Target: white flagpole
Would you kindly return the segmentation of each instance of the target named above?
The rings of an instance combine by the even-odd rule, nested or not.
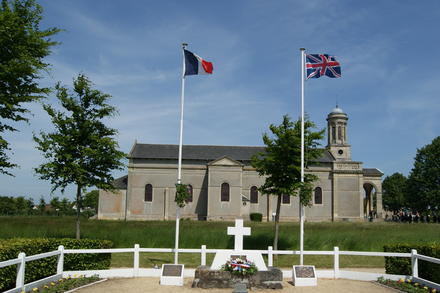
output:
[[[304,182],[304,84],[305,54],[305,48],[300,48],[301,54],[301,182]],[[304,251],[304,207],[300,201],[300,245],[300,265],[303,265]]]
[[[180,128],[179,148],[178,167],[178,174],[177,183],[181,185],[181,176],[182,154],[183,132],[184,103],[185,78],[185,55],[183,50],[185,49],[187,45],[186,43],[182,43],[183,65],[182,79],[181,98],[181,105]],[[179,237],[180,214],[180,207],[176,204],[176,217],[175,240],[175,246],[174,263],[178,265],[178,259]]]

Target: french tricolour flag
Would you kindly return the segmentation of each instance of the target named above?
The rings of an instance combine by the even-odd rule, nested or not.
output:
[[[185,76],[190,75],[211,74],[212,74],[213,70],[213,64],[210,62],[203,60],[202,58],[195,54],[187,50],[184,50],[185,58]]]

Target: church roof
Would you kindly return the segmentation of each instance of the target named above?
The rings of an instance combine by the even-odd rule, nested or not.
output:
[[[259,146],[227,146],[205,145],[183,145],[182,154],[182,159],[187,160],[195,160],[212,161],[225,156],[237,161],[250,161],[252,156],[260,152],[264,152],[265,147]],[[160,144],[142,144],[136,143],[129,154],[128,158],[133,159],[178,159],[178,145]],[[320,162],[333,162],[334,160],[333,156],[326,150],[324,150],[323,155],[317,160]]]
[[[116,189],[125,190],[127,189],[127,185],[128,175],[124,175],[126,176],[123,176],[114,180],[112,183],[112,184]]]
[[[378,169],[374,168],[363,168],[363,175],[366,176],[381,176],[385,174]]]

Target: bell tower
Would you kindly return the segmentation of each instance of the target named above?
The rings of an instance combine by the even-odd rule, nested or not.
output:
[[[343,110],[336,105],[336,108],[333,109],[332,112],[328,114],[327,119],[327,131],[328,143],[327,148],[338,161],[351,161],[351,147],[348,143],[347,136],[347,122],[348,118],[347,114],[343,112]]]

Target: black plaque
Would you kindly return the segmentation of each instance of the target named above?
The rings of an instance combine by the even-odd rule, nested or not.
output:
[[[297,278],[315,278],[314,269],[312,266],[295,266],[295,274]]]
[[[163,268],[162,276],[173,277],[178,277],[182,276],[182,270],[183,266],[181,265],[165,264],[164,263]]]

